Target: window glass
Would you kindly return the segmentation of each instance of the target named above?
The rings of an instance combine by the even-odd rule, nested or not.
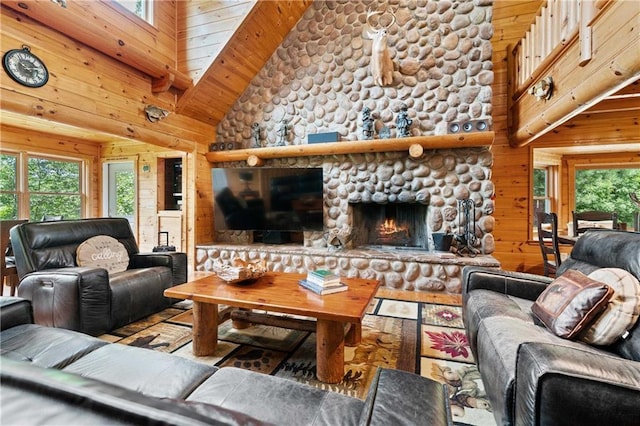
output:
[[[17,168],[18,160],[17,155],[5,154],[0,154],[0,219],[18,219],[17,178]]]
[[[537,228],[537,212],[551,212],[551,205],[549,168],[535,168],[533,172],[533,197],[534,203],[533,220],[534,228]]]
[[[29,215],[32,220],[39,220],[46,215],[51,216],[62,216],[66,219],[76,219],[82,217],[81,176],[81,163],[77,161],[62,161],[39,157],[29,157],[27,164],[28,180],[27,184],[29,196]]]
[[[120,4],[133,13],[138,16],[142,19],[152,24],[152,15],[151,10],[152,4],[152,0],[115,0]]]
[[[596,211],[617,212],[618,218],[618,223],[632,224],[634,215],[637,209],[630,196],[633,191],[640,196],[640,168],[616,168],[606,169],[576,169],[575,180],[575,211]]]

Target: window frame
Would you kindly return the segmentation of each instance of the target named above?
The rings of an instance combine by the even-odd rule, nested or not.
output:
[[[32,191],[29,190],[29,176],[28,164],[30,158],[35,158],[58,162],[78,163],[79,171],[78,182],[79,192],[61,193],[57,193],[33,191],[34,194],[45,195],[72,195],[79,196],[80,200],[80,218],[88,217],[88,202],[87,204],[89,185],[88,177],[89,175],[89,163],[87,159],[79,157],[65,156],[61,156],[53,154],[2,149],[0,154],[7,155],[11,155],[17,157],[16,168],[17,212],[17,218],[27,219],[31,221],[41,221],[40,217],[36,218],[31,216],[30,200]],[[3,194],[9,191],[2,191]]]
[[[111,0],[111,2],[119,12],[124,13],[128,15],[136,18],[142,22],[151,26],[154,27],[155,18],[154,17],[154,0],[142,0],[143,8],[143,12],[144,16],[139,15],[128,7],[120,0]]]
[[[533,160],[530,175],[530,183],[529,187],[530,201],[530,212],[529,216],[530,224],[530,235],[532,240],[538,241],[536,210],[536,200],[543,199],[548,201],[549,212],[556,212],[560,219],[559,209],[560,205],[561,183],[561,158],[556,156],[534,155],[533,150],[532,151]],[[544,197],[535,196],[534,191],[534,171],[542,169],[546,171],[546,192]]]

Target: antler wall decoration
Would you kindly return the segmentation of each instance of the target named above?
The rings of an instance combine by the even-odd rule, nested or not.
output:
[[[369,30],[365,33],[367,37],[373,40],[371,58],[371,71],[375,83],[380,86],[390,86],[393,80],[393,64],[387,42],[388,29],[396,22],[396,15],[391,10],[391,22],[385,26],[380,25],[380,17],[386,13],[387,9],[383,11],[368,11],[366,20]],[[377,24],[374,24],[372,18],[378,16]]]

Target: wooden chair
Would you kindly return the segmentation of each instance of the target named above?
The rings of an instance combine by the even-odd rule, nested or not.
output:
[[[573,235],[576,237],[590,229],[598,227],[591,224],[581,225],[580,221],[590,222],[607,221],[611,221],[612,225],[611,226],[612,229],[617,229],[617,212],[591,211],[586,211],[580,212],[572,211],[573,219]],[[607,225],[606,228],[610,228]]]
[[[558,221],[556,213],[552,213],[538,212],[537,217],[538,239],[543,259],[544,271],[545,276],[555,277],[556,272],[558,268],[562,263],[561,254],[559,250],[558,235]]]
[[[12,227],[27,222],[27,220],[0,220],[0,295],[3,295],[5,285],[10,286],[10,295],[15,297],[16,288],[18,284],[19,280],[17,269],[13,260],[12,256],[7,256],[7,253],[10,247],[10,239],[9,232]]]

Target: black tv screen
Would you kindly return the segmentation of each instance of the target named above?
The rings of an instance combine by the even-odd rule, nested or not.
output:
[[[212,176],[215,206],[215,230],[300,231],[323,231],[323,174],[321,168],[212,168]]]

